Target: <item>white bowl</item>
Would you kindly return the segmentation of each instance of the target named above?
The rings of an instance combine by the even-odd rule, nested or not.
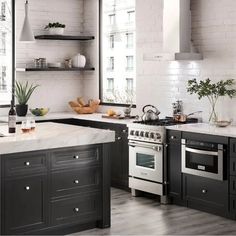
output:
[[[52,35],[63,35],[64,33],[64,28],[49,28],[49,34]]]

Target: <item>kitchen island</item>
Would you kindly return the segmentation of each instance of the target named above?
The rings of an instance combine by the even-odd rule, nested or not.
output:
[[[17,126],[17,133],[12,136],[0,138],[1,172],[1,176],[0,180],[1,186],[1,234],[66,234],[79,231],[90,228],[97,227],[105,228],[110,226],[110,143],[115,141],[115,133],[112,131],[76,126],[52,123],[37,123],[36,131],[24,134],[20,130],[20,126]],[[0,133],[6,134],[7,126],[3,125],[0,128]]]

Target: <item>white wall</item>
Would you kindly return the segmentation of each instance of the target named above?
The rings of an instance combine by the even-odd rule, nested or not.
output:
[[[162,18],[163,0],[151,0],[147,1],[137,0],[137,90],[137,100],[138,110],[147,103],[151,103],[159,107],[163,114],[171,114],[171,103],[177,98],[182,99],[184,103],[184,111],[187,113],[198,110],[204,110],[204,118],[206,121],[209,113],[209,106],[206,100],[198,100],[196,96],[187,94],[186,89],[187,80],[194,78],[204,79],[208,77],[213,80],[225,79],[232,78],[236,79],[236,65],[235,61],[236,53],[236,46],[235,42],[236,32],[236,1],[232,0],[223,0],[219,1],[211,0],[191,0],[192,16],[192,37],[195,45],[204,56],[204,60],[199,62],[168,62],[144,61],[143,57],[145,53],[149,53],[154,51],[161,52],[162,48]],[[230,100],[224,98],[224,102],[219,101],[220,115],[226,114],[226,117],[234,118],[236,114],[236,110],[232,108],[236,107],[236,99]]]
[[[199,62],[161,62],[144,60],[144,54],[152,52],[162,52],[162,14],[163,0],[136,0],[137,47],[137,113],[141,112],[142,106],[150,103],[156,105],[161,111],[163,115],[171,115],[171,103],[178,98],[183,100],[186,113],[198,110],[205,110],[204,117],[206,121],[209,113],[209,106],[206,100],[199,101],[196,96],[188,95],[186,91],[186,83],[188,79],[197,78],[204,79],[208,77],[213,80],[236,78],[236,0],[191,0],[192,16],[192,36],[195,45],[204,56],[204,60]],[[82,75],[75,73],[17,73],[17,79],[27,79],[42,85],[33,96],[30,105],[35,106],[49,106],[54,111],[68,110],[67,101],[82,94],[87,97],[98,98],[99,77],[98,64],[98,0],[85,0],[83,5],[83,0],[54,0],[46,1],[30,0],[30,15],[33,28],[36,33],[41,33],[39,29],[52,20],[58,20],[66,23],[70,33],[78,33],[79,31],[95,35],[96,40],[85,45],[85,53],[88,59],[96,66],[96,71]],[[80,51],[78,43],[38,41],[35,45],[24,45],[17,42],[17,62],[31,61],[35,57],[44,56],[52,60],[61,59]],[[218,104],[221,106],[221,113],[233,118],[236,116],[236,99],[231,100],[226,99]],[[22,25],[23,17],[24,0],[17,0],[17,38]]]
[[[71,100],[82,95],[83,91],[82,75],[76,72],[17,72],[16,77],[17,80],[27,80],[40,86],[33,95],[29,102],[29,107],[50,107],[51,111],[61,111],[70,110],[67,104]],[[44,28],[48,23],[58,21],[66,24],[66,34],[76,35],[83,34],[84,18],[84,4],[83,0],[71,0],[67,1],[61,0],[40,1],[36,0],[29,0],[30,17],[30,21],[35,35],[45,33]],[[78,41],[62,41],[38,40],[32,44],[26,44],[19,41],[19,35],[22,27],[24,16],[24,6],[25,0],[16,0],[16,60],[17,66],[21,63],[32,63],[34,58],[45,57],[48,62],[63,62],[65,58],[70,58],[79,52],[84,53]]]

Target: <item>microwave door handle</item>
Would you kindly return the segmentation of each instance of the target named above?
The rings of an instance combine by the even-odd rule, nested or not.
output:
[[[205,151],[191,148],[186,147],[185,150],[192,153],[201,154],[218,156],[218,152],[209,151]]]

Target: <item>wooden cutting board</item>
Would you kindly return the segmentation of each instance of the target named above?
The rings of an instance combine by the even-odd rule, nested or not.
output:
[[[114,116],[102,115],[102,118],[113,119],[121,120],[124,119],[133,119],[136,117],[134,116],[127,117],[119,116]]]

